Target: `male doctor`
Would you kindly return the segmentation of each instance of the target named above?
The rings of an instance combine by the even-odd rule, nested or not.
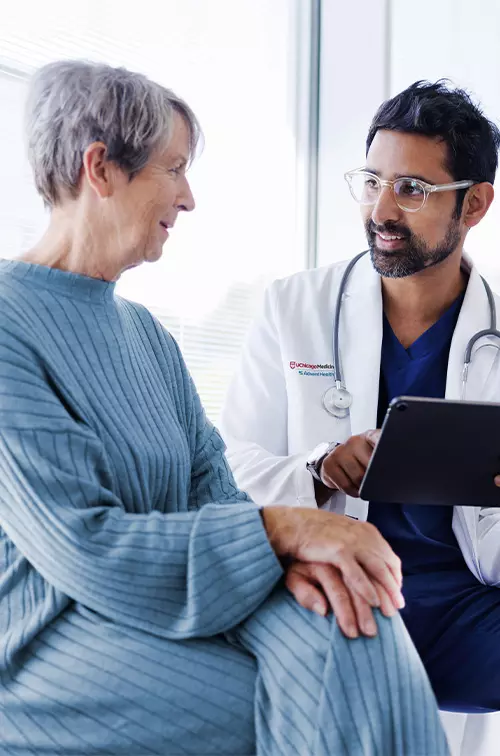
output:
[[[374,523],[402,560],[406,606],[401,613],[426,667],[441,708],[458,711],[482,712],[500,709],[500,547],[500,509],[379,505],[370,507],[356,496],[371,453],[390,399],[401,394],[460,399],[465,347],[475,333],[490,326],[490,307],[481,276],[462,250],[467,233],[483,219],[492,201],[500,133],[464,92],[442,83],[418,82],[381,106],[368,133],[365,166],[346,175],[353,198],[359,203],[370,251],[353,266],[340,300],[339,346],[342,381],[352,396],[350,409],[333,408],[329,392],[333,383],[333,324],[340,283],[348,263],[305,271],[274,283],[267,292],[263,314],[252,327],[239,369],[229,390],[220,425],[228,447],[228,457],[237,481],[260,505],[319,506]],[[500,402],[500,342],[486,338],[475,344],[467,385],[466,399]],[[294,591],[307,607],[326,612],[327,600],[313,566],[296,570]]]

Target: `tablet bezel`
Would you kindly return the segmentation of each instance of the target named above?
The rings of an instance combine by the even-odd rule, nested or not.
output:
[[[401,396],[391,401],[383,423],[380,439],[372,455],[361,485],[359,495],[365,501],[385,503],[500,507],[500,488],[496,487],[493,480],[496,474],[500,474],[500,404],[456,401],[443,399]]]

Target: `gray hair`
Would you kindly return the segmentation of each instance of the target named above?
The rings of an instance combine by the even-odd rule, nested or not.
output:
[[[194,155],[201,133],[198,121],[190,107],[170,90],[150,80],[146,76],[106,65],[83,61],[61,61],[46,65],[37,71],[32,78],[26,106],[26,126],[29,160],[33,171],[36,188],[46,204],[51,208],[61,200],[61,192],[65,190],[72,196],[76,196],[84,152],[91,143],[99,141],[106,145],[108,159],[116,163],[132,179],[147,163],[152,153],[171,138],[175,111],[183,117],[188,127],[190,136],[190,160]]]

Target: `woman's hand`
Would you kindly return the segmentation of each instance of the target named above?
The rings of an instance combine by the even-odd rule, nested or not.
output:
[[[288,568],[286,574],[286,586],[301,606],[324,616],[331,610],[335,616],[339,627],[348,638],[356,638],[361,633],[367,636],[376,636],[377,628],[370,604],[356,594],[352,594],[346,586],[338,569],[327,564],[317,563],[304,563],[295,561]],[[396,613],[396,609],[387,592],[380,583],[374,583],[379,598],[381,611],[385,616],[390,617]]]
[[[328,570],[329,577],[326,581],[331,599],[339,584],[336,578],[340,578],[356,611],[363,612],[361,600],[370,607],[381,607],[384,602],[381,598],[380,590],[385,591],[394,608],[398,609],[405,605],[401,591],[402,577],[400,560],[375,527],[369,523],[356,521],[342,515],[320,510],[304,508],[265,507],[261,512],[267,535],[276,554],[284,562],[318,563],[336,570]],[[292,573],[292,581],[297,578],[296,569]]]

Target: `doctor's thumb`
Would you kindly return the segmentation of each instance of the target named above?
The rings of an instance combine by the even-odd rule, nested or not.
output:
[[[363,434],[362,434],[371,446],[375,448],[378,442],[380,437],[381,431],[380,429],[375,429],[367,431]]]

